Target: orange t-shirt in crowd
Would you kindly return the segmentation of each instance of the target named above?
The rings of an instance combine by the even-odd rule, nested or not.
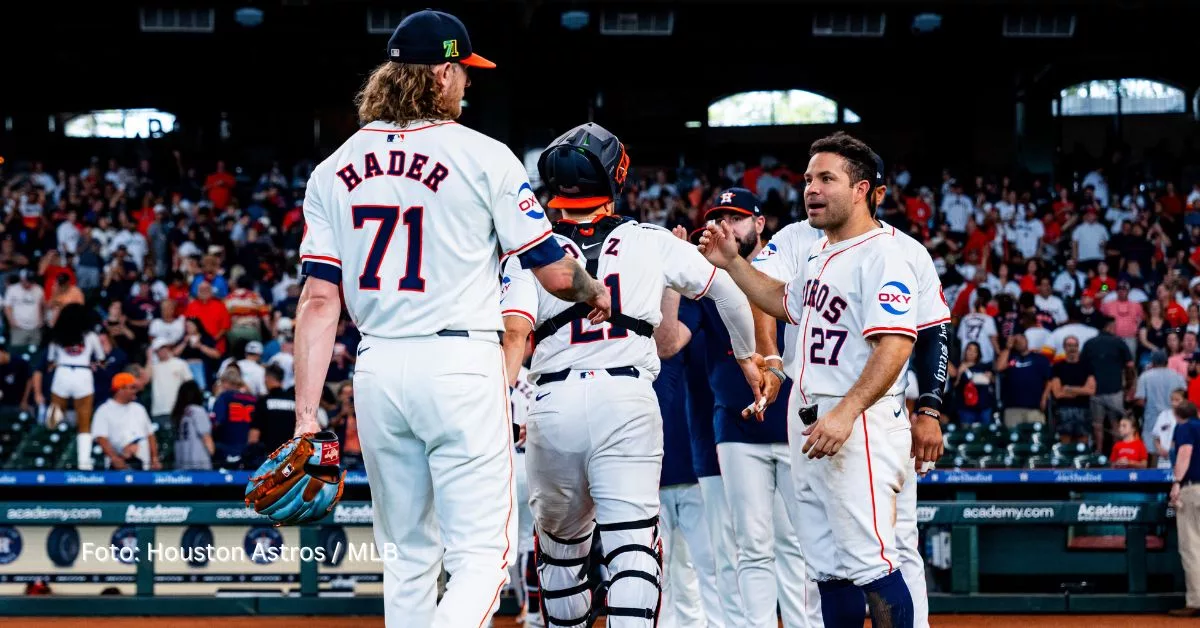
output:
[[[1121,441],[1114,443],[1110,458],[1114,462],[1123,459],[1132,462],[1144,462],[1148,460],[1148,453],[1144,443],[1141,439],[1135,437],[1134,440],[1129,442]]]
[[[231,319],[224,303],[214,298],[206,302],[202,302],[198,299],[191,301],[185,309],[184,318],[195,318],[199,319],[206,332],[215,338],[220,332],[227,332],[231,327]],[[217,342],[215,348],[222,353],[226,350],[226,344],[223,336]]]
[[[205,185],[208,189],[208,197],[216,210],[223,210],[227,207],[232,195],[233,188],[236,182],[234,177],[228,172],[221,173],[212,173],[206,178]]]

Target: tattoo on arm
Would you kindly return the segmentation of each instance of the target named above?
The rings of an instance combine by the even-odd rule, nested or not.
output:
[[[567,257],[554,263],[566,265],[571,271],[571,284],[569,288],[557,291],[551,291],[552,295],[563,300],[573,302],[584,302],[598,294],[597,289],[598,283],[588,274],[586,270],[571,258]]]

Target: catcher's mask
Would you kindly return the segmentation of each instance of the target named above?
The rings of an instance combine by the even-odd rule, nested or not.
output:
[[[538,169],[544,183],[554,195],[547,205],[557,209],[592,209],[614,200],[620,193],[627,175],[629,159],[623,145],[616,136],[595,123],[586,123],[572,129],[552,142],[539,158]]]

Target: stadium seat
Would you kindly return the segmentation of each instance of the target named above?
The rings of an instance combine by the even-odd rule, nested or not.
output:
[[[997,454],[985,455],[979,458],[976,463],[979,468],[1006,468],[1008,465],[1005,455]]]
[[[944,469],[959,468],[961,465],[962,458],[959,456],[952,450],[947,449],[937,461],[936,464],[937,468]]]
[[[1078,469],[1095,468],[1104,468],[1108,466],[1108,457],[1102,454],[1087,454],[1074,457],[1072,461],[1074,467]]]
[[[1052,455],[1072,459],[1090,453],[1087,445],[1080,443],[1067,444],[1065,443],[1055,443],[1051,448]]]
[[[970,435],[968,433],[960,430],[949,430],[944,435],[944,445],[947,450],[955,449],[966,442],[969,435],[973,441],[973,435]]]
[[[977,459],[983,456],[992,454],[996,449],[992,444],[983,442],[970,442],[960,445],[957,449],[957,453],[966,458]]]

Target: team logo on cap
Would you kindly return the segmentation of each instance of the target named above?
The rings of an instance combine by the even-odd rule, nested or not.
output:
[[[0,565],[6,565],[11,563],[17,559],[20,555],[23,547],[22,538],[17,529],[11,526],[0,526]]]
[[[457,57],[459,56],[457,43],[457,39],[452,39],[448,40],[444,40],[443,43],[446,58]]]
[[[911,308],[911,292],[904,283],[896,281],[885,283],[878,295],[878,301],[885,312],[894,315],[902,315],[908,312]]]
[[[733,202],[733,192],[725,192],[721,194],[720,203],[723,204],[729,204]]]
[[[517,192],[518,204],[518,209],[526,215],[534,219],[541,219],[546,216],[532,189],[530,184],[527,182],[521,184]]]

